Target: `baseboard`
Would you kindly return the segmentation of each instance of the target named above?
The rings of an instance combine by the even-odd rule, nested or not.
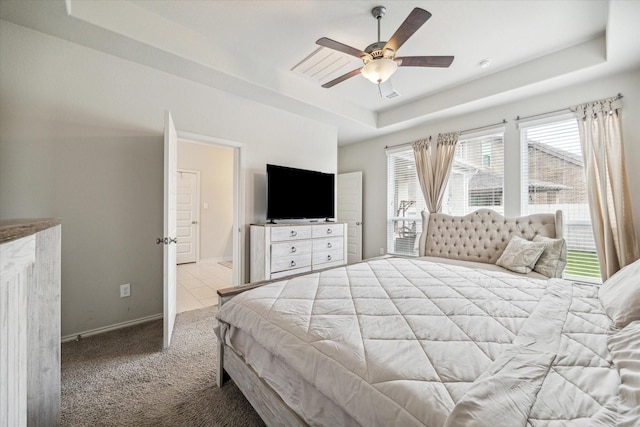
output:
[[[204,258],[197,261],[197,263],[215,263],[223,261],[232,261],[232,258],[230,257],[213,257],[211,258]]]
[[[112,325],[100,328],[90,330],[74,334],[65,336],[61,338],[61,342],[63,343],[72,341],[89,336],[103,333],[119,329],[144,323],[163,318],[163,313],[158,313],[158,314],[145,317]]]

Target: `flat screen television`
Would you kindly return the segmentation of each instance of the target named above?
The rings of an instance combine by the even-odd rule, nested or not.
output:
[[[266,168],[267,174],[267,219],[272,221],[286,219],[327,219],[335,217],[335,178],[334,174],[267,164]]]

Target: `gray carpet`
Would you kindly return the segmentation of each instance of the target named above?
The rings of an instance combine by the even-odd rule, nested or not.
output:
[[[233,382],[229,382],[220,390],[215,384],[215,348],[216,338],[214,332],[216,307],[210,307],[178,314],[170,349],[162,351],[162,320],[155,321],[62,344],[61,426],[263,426],[262,421]]]

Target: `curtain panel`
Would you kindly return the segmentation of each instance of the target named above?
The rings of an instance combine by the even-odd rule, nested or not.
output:
[[[621,102],[618,97],[577,106],[574,110],[578,120],[585,170],[590,213],[602,277],[604,281],[620,269],[636,260],[640,257],[634,228],[625,167],[621,121]]]
[[[430,147],[430,139],[419,140],[413,143],[413,147],[416,166],[416,171],[423,195],[429,212],[433,213],[440,212],[442,208],[442,201],[452,164],[459,135],[459,131],[445,134],[439,134],[436,143],[434,147]]]

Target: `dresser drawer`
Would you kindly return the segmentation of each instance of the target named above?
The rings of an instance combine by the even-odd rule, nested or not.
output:
[[[291,226],[279,226],[271,228],[271,242],[305,239],[311,238],[311,226],[297,226],[293,225]]]
[[[284,242],[274,243],[271,246],[271,256],[272,260],[279,258],[285,257],[289,257],[295,255],[302,255],[311,253],[312,249],[312,241],[307,239],[308,240],[296,240]]]
[[[343,246],[343,237],[336,237],[334,238],[322,238],[313,240],[313,251],[314,253],[331,250],[331,249],[342,250]]]
[[[321,264],[344,260],[342,259],[344,258],[343,253],[344,253],[342,248],[332,249],[320,252],[313,252],[313,265],[316,266]]]
[[[326,223],[328,224],[316,225],[312,225],[312,237],[314,238],[336,236],[342,236],[344,233],[344,224],[334,224]]]
[[[306,267],[311,265],[311,253],[306,253],[308,254],[286,256],[274,258],[271,259],[271,272],[278,272],[288,270],[297,269],[302,267]]]

